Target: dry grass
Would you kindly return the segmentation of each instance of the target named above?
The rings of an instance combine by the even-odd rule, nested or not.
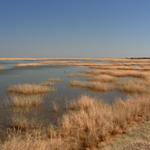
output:
[[[64,60],[66,59],[62,60],[64,59],[60,60],[62,59],[58,60],[54,60],[42,61],[38,62],[26,63],[19,63],[15,66],[18,67],[35,67],[50,66],[63,66],[61,67],[66,66],[72,66],[77,67],[86,66],[88,67],[93,66],[97,66],[97,64],[89,61],[89,62],[84,61],[80,61],[83,59],[72,59]]]
[[[120,99],[111,105],[106,104],[102,101],[91,98],[87,96],[83,96],[78,100],[70,103],[67,111],[59,122],[59,125],[54,129],[50,129],[50,132],[43,133],[39,128],[34,131],[41,134],[34,135],[31,133],[25,134],[14,134],[10,137],[1,145],[0,149],[5,150],[30,150],[34,149],[41,150],[56,149],[60,150],[65,148],[66,150],[91,149],[104,149],[107,150],[108,147],[105,149],[104,145],[110,142],[119,135],[126,135],[128,132],[128,130],[143,122],[150,121],[150,101],[149,94],[150,74],[137,70],[133,70],[129,66],[124,69],[114,67],[110,70],[104,69],[99,69],[90,71],[84,73],[85,77],[91,77],[95,81],[100,81],[100,82],[86,81],[78,81],[74,80],[70,82],[71,85],[103,92],[111,90],[117,88],[121,91],[128,93],[135,93],[125,101]],[[118,63],[122,63],[125,65],[132,65],[138,63],[142,65],[147,63],[147,65],[150,61],[146,60],[114,59],[108,59],[107,61]],[[133,149],[137,148],[145,149],[149,149],[149,143],[145,142],[136,142],[126,146],[121,150],[128,149]],[[137,80],[133,80],[126,83],[119,83],[114,85],[106,83],[99,83],[102,82],[113,82],[118,77],[133,77],[140,78]],[[22,125],[19,121],[14,121],[16,125],[21,128],[30,128],[25,120]],[[57,105],[53,104],[54,111],[58,109]],[[118,148],[118,144],[114,149],[114,150]],[[51,82],[47,85],[51,85]]]
[[[106,141],[111,137],[116,135],[117,134],[121,134],[127,131],[127,129],[133,125],[134,124],[144,120],[149,120],[150,118],[150,101],[148,97],[141,97],[135,96],[134,98],[130,98],[126,101],[121,100],[117,102],[111,106],[109,106],[105,104],[94,100],[88,97],[83,97],[78,101],[73,103],[70,108],[74,111],[71,111],[70,113],[63,116],[62,126],[64,133],[68,136],[72,136],[75,138],[80,138],[79,142],[83,142],[84,146],[87,147],[99,145],[100,142]]]
[[[150,120],[150,101],[149,97],[145,96],[139,96],[131,97],[125,101],[120,100],[115,103],[111,106],[104,103],[100,101],[98,101],[86,96],[82,96],[77,102],[70,103],[69,112],[64,115],[58,127],[55,131],[50,132],[49,136],[34,136],[30,134],[26,135],[21,134],[17,135],[15,134],[10,138],[2,144],[1,149],[4,150],[21,150],[19,149],[28,150],[32,149],[43,150],[52,149],[52,150],[56,149],[60,150],[65,147],[66,150],[76,149],[102,149],[103,144],[120,134],[125,133],[134,126],[139,123],[145,121]]]
[[[16,65],[16,67],[35,67],[50,66],[91,66],[96,65],[95,63],[87,62],[81,62],[78,60],[51,60],[47,61],[36,62],[30,63],[21,63]]]
[[[108,70],[112,69],[117,70],[130,70],[139,69],[134,67],[136,66],[127,66],[124,64],[100,64],[96,66],[92,66],[88,68],[95,69],[101,69],[105,70],[103,69]]]
[[[74,87],[78,87],[90,89],[90,90],[104,92],[109,91],[114,89],[114,86],[110,84],[97,82],[89,81],[82,81],[74,80],[70,82],[70,85]]]
[[[62,60],[64,59],[60,60],[62,59],[59,60],[55,60],[51,59],[53,60],[49,59],[51,60],[37,62],[27,63],[20,63],[15,66],[18,67],[34,67],[49,66],[70,66],[70,64],[78,63],[80,61],[72,60]]]
[[[13,85],[8,88],[8,91],[12,93],[15,93],[28,95],[37,94],[46,93],[52,91],[54,91],[54,88],[52,87],[45,86],[37,84],[19,84],[17,85]]]
[[[121,91],[123,92],[130,93],[135,93],[140,94],[145,93],[149,93],[150,89],[149,88],[149,84],[147,84],[147,81],[137,80],[130,80],[123,83],[119,84],[118,83],[116,87]]]
[[[64,144],[61,138],[52,139],[44,138],[38,135],[34,136],[33,136],[29,133],[23,136],[20,134],[16,135],[18,134],[12,136],[10,135],[8,139],[8,141],[7,141],[1,146],[0,147],[1,150],[35,150],[33,149],[38,150],[60,150],[64,149],[64,145],[66,150],[72,149],[70,148],[72,147],[68,148],[70,146]]]
[[[16,115],[18,116],[14,116],[12,117],[10,126],[11,128],[16,130],[27,131],[27,130],[30,131],[28,130],[32,131],[30,130],[35,129],[39,127],[41,127],[34,121],[36,120],[31,120],[30,118],[30,120],[25,117],[26,116],[20,115]]]
[[[112,82],[116,80],[117,79],[113,76],[102,74],[104,75],[100,74],[102,75],[94,75],[86,73],[82,72],[84,73],[74,73],[67,75],[70,77],[81,77],[85,78],[90,81],[94,81],[105,82]]]
[[[43,101],[43,96],[41,95],[31,95],[27,96],[21,95],[11,95],[10,99],[9,106],[13,108],[27,108],[36,107],[40,105]]]
[[[147,73],[144,72],[132,70],[110,70],[112,69],[108,70],[94,69],[96,70],[86,71],[87,74],[96,75],[108,75],[116,77],[130,77],[141,78],[145,78],[145,74],[149,74],[146,72]]]
[[[96,69],[107,70],[116,70],[131,71],[150,71],[150,63],[148,64],[138,64],[134,63],[136,64],[129,64],[131,65],[127,64],[102,64],[104,65],[100,64],[96,66],[91,66],[88,68],[92,69]]]
[[[112,82],[116,81],[116,78],[112,76],[108,75],[96,75],[98,76],[93,76],[89,79],[92,81],[106,82]]]

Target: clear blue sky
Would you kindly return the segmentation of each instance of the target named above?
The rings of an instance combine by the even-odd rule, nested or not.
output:
[[[150,56],[150,0],[0,0],[0,57],[115,57],[138,56]]]

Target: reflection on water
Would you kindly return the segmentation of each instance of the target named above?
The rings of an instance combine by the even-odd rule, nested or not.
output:
[[[112,91],[107,93],[103,93],[93,92],[85,89],[75,88],[71,88],[68,82],[72,79],[68,77],[67,78],[67,74],[76,72],[81,71],[82,71],[87,68],[79,67],[80,68],[74,67],[44,67],[40,68],[37,68],[13,69],[0,73],[0,103],[1,107],[0,112],[0,128],[3,129],[10,126],[9,124],[11,119],[14,115],[14,113],[20,113],[20,112],[27,117],[27,118],[32,120],[36,118],[38,121],[48,125],[51,123],[55,123],[57,122],[57,118],[61,116],[64,112],[65,108],[67,102],[78,99],[81,95],[86,95],[91,96],[98,99],[102,99],[107,102],[111,103],[119,97],[124,98],[125,98],[125,95],[117,91]],[[4,104],[7,96],[8,96],[7,89],[10,85],[16,84],[27,83],[40,83],[50,78],[58,78],[64,81],[59,83],[55,84],[56,91],[51,93],[51,92],[45,96],[43,101],[41,105],[40,106],[36,108],[32,108],[31,110],[27,111],[26,110],[21,112],[19,109],[12,109],[5,107],[3,107],[3,102]],[[59,109],[57,113],[52,109],[54,102],[59,106]],[[9,62],[9,63],[5,65],[15,66],[16,62],[14,63]]]

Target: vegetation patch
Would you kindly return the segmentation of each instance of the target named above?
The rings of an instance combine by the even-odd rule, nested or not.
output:
[[[34,129],[37,129],[39,126],[35,121],[30,119],[30,120],[25,117],[26,116],[20,115],[16,115],[18,116],[13,116],[11,119],[11,125],[10,125],[12,129],[24,131],[30,130],[30,131]]]
[[[104,82],[112,82],[116,81],[116,78],[112,76],[108,75],[96,75],[98,76],[94,76],[89,80],[93,81]]]
[[[145,74],[144,73],[140,71],[130,70],[110,70],[112,69],[108,70],[102,69],[103,70],[99,69],[94,69],[96,70],[87,71],[87,74],[100,75],[100,74],[103,75],[108,75],[116,77],[130,77],[141,78],[145,78]]]
[[[82,81],[74,80],[70,82],[70,85],[73,86],[78,87],[85,88],[95,91],[99,91],[104,92],[109,91],[114,89],[114,86],[110,84],[97,82],[91,81]]]
[[[145,93],[149,93],[149,86],[146,82],[145,80],[145,82],[140,80],[129,80],[129,81],[119,84],[116,85],[116,86],[120,91],[128,93],[135,93],[140,94]]]
[[[33,84],[20,84],[16,85],[13,85],[8,88],[8,91],[12,93],[15,93],[28,95],[37,94],[46,93],[52,91],[54,91],[54,88],[53,87],[43,86],[45,85]]]
[[[28,95],[30,96],[22,95],[11,95],[9,103],[9,107],[10,106],[14,108],[23,108],[36,107],[40,105],[43,101],[43,95]]]
[[[16,150],[21,150],[19,149],[27,150],[32,149],[43,150],[52,149],[52,150],[56,149],[61,150],[64,146],[66,150],[75,149],[100,149],[104,143],[111,140],[117,135],[125,133],[136,124],[140,122],[146,121],[150,120],[150,101],[149,97],[145,96],[141,96],[129,97],[127,101],[120,100],[112,105],[105,104],[105,103],[94,99],[87,96],[83,96],[77,101],[75,101],[68,106],[68,113],[64,114],[57,128],[50,129],[50,130],[43,133],[40,129],[34,130],[34,133],[36,132],[36,134],[30,133],[26,134],[14,134],[4,142],[1,146],[1,150],[9,150],[7,149]],[[16,125],[26,128],[26,121],[21,125]],[[20,124],[17,120],[15,124]]]

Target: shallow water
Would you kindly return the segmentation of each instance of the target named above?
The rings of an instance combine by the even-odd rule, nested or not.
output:
[[[88,90],[80,88],[76,88],[70,87],[69,82],[69,81],[73,79],[67,76],[67,75],[71,73],[78,72],[85,70],[87,68],[81,67],[51,67],[29,68],[25,68],[23,69],[14,67],[16,63],[17,62],[10,62],[9,60],[9,63],[4,63],[9,66],[14,66],[12,67],[8,68],[0,73],[0,124],[0,128],[3,130],[0,130],[0,134],[5,134],[6,128],[10,126],[11,122],[11,118],[15,116],[20,115],[27,117],[29,119],[33,119],[37,121],[38,123],[47,124],[54,123],[54,125],[57,121],[57,118],[61,116],[65,111],[66,103],[70,102],[70,101],[78,99],[81,95],[87,95],[93,97],[97,99],[102,99],[106,102],[109,103],[113,103],[116,99],[120,98],[124,98],[125,100],[126,96],[125,95],[117,91],[115,91],[104,93],[95,92]],[[55,85],[56,91],[54,92],[50,92],[49,94],[45,95],[43,102],[41,106],[37,108],[33,108],[30,112],[24,111],[18,111],[16,110],[14,111],[3,105],[7,100],[10,95],[6,92],[9,86],[14,84],[31,83],[41,83],[49,79],[50,78],[58,78],[62,80],[63,81]],[[59,110],[57,113],[52,110],[52,103],[54,102],[59,106]]]

